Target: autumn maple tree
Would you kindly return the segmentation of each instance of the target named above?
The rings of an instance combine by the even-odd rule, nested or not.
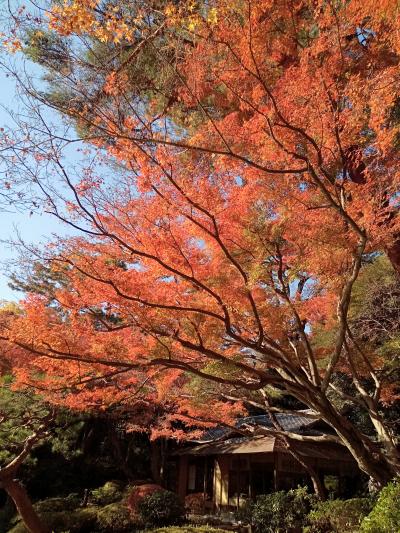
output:
[[[333,428],[335,434],[321,437],[284,433],[295,449],[297,439],[330,440],[346,446],[362,470],[381,486],[400,472],[397,438],[381,409],[397,399],[397,368],[348,320],[353,291],[365,264],[386,253],[394,280],[400,271],[399,176],[400,109],[399,80],[400,15],[397,1],[230,0],[167,2],[147,1],[103,2],[75,0],[47,5],[44,18],[21,15],[21,47],[46,69],[47,90],[38,90],[20,78],[29,104],[34,107],[33,119],[23,119],[20,141],[4,148],[2,155],[15,179],[26,175],[39,185],[47,210],[78,232],[72,238],[55,241],[38,255],[58,282],[50,294],[27,296],[23,314],[3,325],[1,337],[14,351],[21,381],[46,387],[51,400],[79,408],[116,401],[127,402],[136,394],[174,406],[164,430],[172,433],[178,420],[191,424],[230,422],[248,400],[270,412],[269,391],[274,388],[298,400]],[[373,430],[369,435],[345,416],[338,398],[362,410],[369,417]],[[59,132],[48,126],[43,105],[62,113],[73,132]],[[86,165],[74,170],[67,157],[78,140],[85,143]],[[283,434],[282,427],[252,429]],[[346,375],[351,387],[344,388],[338,376]],[[195,395],[193,378],[203,384]],[[330,342],[319,342],[325,331]]]

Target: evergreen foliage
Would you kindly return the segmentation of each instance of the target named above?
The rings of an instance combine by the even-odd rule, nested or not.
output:
[[[372,498],[354,498],[347,500],[330,500],[323,502],[317,502],[308,516],[307,521],[309,525],[305,528],[304,533],[340,533],[345,532],[350,533],[354,533],[358,532],[361,523],[363,519],[369,512],[374,504]]]
[[[361,524],[360,533],[398,533],[400,530],[400,480],[395,480],[382,489],[376,504],[373,508],[369,515],[365,517]]]
[[[288,491],[289,492],[281,491],[258,496],[253,504],[250,505],[250,516],[251,522],[257,533],[278,533],[294,528],[298,528],[302,527],[314,501],[314,497],[308,493],[306,488],[299,488]]]

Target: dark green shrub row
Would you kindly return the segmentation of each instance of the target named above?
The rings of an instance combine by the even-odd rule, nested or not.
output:
[[[40,517],[47,530],[57,533],[65,532],[72,533],[85,533],[116,532],[120,533],[129,532],[137,530],[140,526],[134,523],[126,506],[118,502],[109,504],[101,508],[92,506],[71,511],[57,511],[40,513]],[[28,533],[22,522],[18,522],[13,528],[9,530],[9,533]]]
[[[95,531],[96,520],[97,516],[96,509],[90,507],[73,510],[75,511],[63,511],[45,512],[40,514],[40,517],[44,525],[49,531],[57,533],[68,531],[68,533],[91,533]],[[27,530],[22,522],[18,522],[13,528],[9,530],[9,533],[27,533]]]
[[[377,498],[355,498],[347,500],[329,500],[325,502],[319,502],[303,488],[260,496],[241,511],[241,519],[246,522],[251,522],[256,533],[284,533],[288,532],[319,533],[400,533],[400,480],[386,485]],[[85,508],[79,507],[79,499],[75,494],[65,498],[54,498],[39,502],[35,506],[47,528],[57,533],[68,531],[70,533],[129,533],[157,526],[173,526],[168,528],[157,529],[152,533],[222,533],[207,526],[198,528],[190,526],[176,527],[183,521],[184,513],[183,506],[176,494],[168,491],[159,491],[145,497],[139,504],[139,515],[134,518],[123,499],[106,504],[115,498],[118,492],[115,487],[105,486],[96,493],[94,500],[105,503],[100,506],[91,505]],[[27,533],[21,522],[13,522],[8,533]]]
[[[238,517],[245,522],[250,522],[257,533],[269,533],[284,532],[293,529],[301,529],[306,517],[310,511],[315,498],[308,493],[306,488],[298,488],[287,492],[281,491],[258,496],[255,502],[249,503],[247,507],[240,512]]]
[[[80,533],[110,532],[121,533],[135,531],[145,527],[164,526],[182,523],[184,516],[184,507],[175,493],[165,490],[156,492],[143,498],[139,505],[139,512],[137,516],[133,515],[126,504],[124,493],[119,485],[110,482],[91,493],[89,507],[79,507],[80,501],[77,495],[71,495],[65,498],[52,498],[36,503],[35,507],[44,524],[49,531],[59,532]],[[26,533],[26,529],[16,516],[9,529],[9,533]]]
[[[309,514],[307,518],[309,525],[304,528],[304,533],[352,533],[357,532],[364,517],[371,511],[374,501],[370,498],[354,498],[347,500],[333,500],[322,502],[318,502],[314,505],[313,509]]]
[[[305,488],[300,488],[286,492],[282,491],[264,495],[258,496],[256,500],[240,511],[238,518],[247,523],[251,523],[256,533],[282,533],[303,531],[303,533],[400,533],[400,481],[394,481],[386,486],[377,497],[354,498],[346,500],[330,500],[323,502],[316,500],[314,496],[310,495]]]
[[[372,498],[355,498],[348,500],[336,500],[317,503],[308,517],[309,526],[303,530],[308,533],[400,533],[400,481],[398,480],[387,485],[380,493],[376,499]]]

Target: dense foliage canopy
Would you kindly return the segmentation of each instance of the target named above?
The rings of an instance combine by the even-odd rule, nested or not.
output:
[[[53,242],[44,250],[32,252],[47,281],[24,300],[23,314],[3,317],[1,338],[9,354],[19,382],[42,387],[50,401],[82,410],[113,405],[161,405],[166,413],[153,434],[186,435],[182,422],[195,429],[221,421],[228,425],[250,403],[272,414],[270,392],[276,390],[293,398],[332,427],[333,435],[300,438],[333,440],[346,446],[364,471],[380,486],[400,472],[396,435],[382,408],[397,400],[398,360],[387,356],[398,319],[398,275],[400,271],[399,166],[399,97],[400,15],[398,1],[228,0],[167,2],[74,0],[43,5],[43,15],[19,10],[9,47],[19,48],[45,69],[46,88],[19,77],[31,117],[20,117],[20,132],[4,132],[2,157],[12,181],[28,179],[36,183],[46,209],[74,229],[75,236]],[[393,305],[373,287],[361,312],[352,294],[375,261],[383,262],[386,253],[385,271],[392,281]],[[343,401],[366,414],[373,430],[367,434],[342,410]],[[247,431],[274,432],[295,452],[297,435],[284,432],[275,419],[275,429],[251,428]],[[63,113],[66,129],[53,129],[45,107]],[[81,167],[70,164],[72,149],[83,140]],[[383,307],[386,319],[376,325]]]

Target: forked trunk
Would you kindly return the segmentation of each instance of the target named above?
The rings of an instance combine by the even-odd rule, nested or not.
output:
[[[365,473],[381,488],[385,486],[394,477],[400,474],[400,469],[393,465],[379,448],[379,444],[376,444],[356,429],[347,419],[328,407],[328,409],[321,409],[321,416],[336,432],[338,436],[349,451],[357,463],[359,468]]]

